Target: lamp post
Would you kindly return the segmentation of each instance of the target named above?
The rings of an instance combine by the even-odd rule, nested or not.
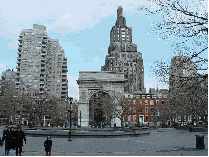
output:
[[[79,115],[80,123],[80,128],[81,126],[81,120],[82,116],[81,115],[81,110],[80,112],[80,117]]]
[[[69,98],[70,102],[70,108],[66,111],[68,111],[69,114],[70,112],[70,128],[68,141],[72,141],[71,138],[71,115],[73,111],[73,109],[71,107],[73,98],[71,97]]]

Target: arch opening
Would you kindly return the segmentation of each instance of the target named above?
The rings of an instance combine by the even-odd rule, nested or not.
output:
[[[111,120],[113,112],[113,107],[114,109],[113,102],[111,97],[108,93],[101,91],[94,93],[91,97],[89,101],[89,125],[92,127],[99,128],[104,127],[102,128],[109,126],[110,128],[111,124]]]

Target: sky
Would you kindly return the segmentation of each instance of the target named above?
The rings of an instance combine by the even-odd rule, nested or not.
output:
[[[69,96],[78,97],[79,93],[78,87],[76,80],[78,79],[79,71],[100,71],[105,62],[105,57],[108,52],[108,47],[110,43],[110,30],[115,24],[117,16],[117,10],[118,6],[122,6],[126,20],[126,24],[128,27],[132,27],[132,42],[137,44],[138,52],[142,53],[144,68],[144,76],[145,88],[157,88],[157,83],[159,88],[167,88],[167,86],[157,82],[153,75],[150,71],[155,59],[159,58],[163,58],[167,59],[171,58],[173,54],[171,45],[164,40],[160,39],[158,35],[153,34],[149,32],[153,19],[162,19],[159,15],[148,16],[136,9],[141,5],[149,5],[146,0],[113,1],[115,0],[87,1],[76,1],[62,0],[58,1],[50,0],[39,1],[41,0],[32,1],[20,0],[6,1],[0,0],[0,42],[1,48],[0,55],[0,74],[8,68],[16,69],[17,61],[18,36],[23,29],[32,29],[33,24],[40,24],[45,26],[49,37],[55,39],[59,39],[68,61],[68,76]]]

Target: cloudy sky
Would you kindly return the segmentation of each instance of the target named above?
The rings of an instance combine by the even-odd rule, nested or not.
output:
[[[50,0],[38,0],[34,1],[30,0],[6,1],[0,0],[0,40],[1,46],[0,69],[0,73],[9,68],[16,69],[17,58],[18,36],[23,29],[32,29],[33,24],[41,24],[46,26],[47,31],[49,38],[59,39],[66,56],[68,59],[68,70],[69,92],[69,96],[78,97],[78,87],[76,83],[79,71],[100,71],[105,62],[105,58],[110,41],[110,29],[115,25],[118,5],[124,7],[124,14],[127,26],[132,27],[132,42],[138,44],[138,52],[142,53],[144,64],[144,72],[145,88],[157,87],[157,83],[150,71],[150,67],[156,58],[170,58],[173,54],[171,47],[166,41],[160,39],[159,36],[149,33],[153,19],[160,19],[160,15],[155,15],[149,16],[137,11],[138,5],[149,5],[146,0],[140,0],[116,1],[112,0],[100,1],[92,0],[84,1],[62,0],[58,1]],[[160,88],[164,88],[163,86],[158,83]]]

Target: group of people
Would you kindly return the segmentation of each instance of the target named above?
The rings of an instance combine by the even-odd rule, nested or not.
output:
[[[11,128],[11,126],[7,126],[7,130],[4,130],[3,134],[3,138],[1,139],[0,137],[0,146],[2,147],[5,140],[5,156],[8,156],[9,154],[10,149],[16,149],[16,156],[21,156],[22,151],[23,141],[23,139],[26,145],[26,138],[25,133],[21,130],[21,126],[17,126],[17,130],[13,131]],[[52,141],[50,136],[48,136],[46,141],[44,143],[45,150],[46,152],[46,156],[51,156],[51,153]]]
[[[3,145],[5,140],[5,156],[8,156],[9,154],[10,149],[16,149],[16,155],[17,157],[19,153],[19,156],[21,156],[23,143],[23,139],[24,140],[26,145],[26,137],[23,131],[21,130],[21,126],[17,126],[17,130],[14,130],[16,131],[11,130],[11,126],[7,126],[7,130],[4,130],[3,135],[2,141],[1,139],[0,142],[2,147]]]

